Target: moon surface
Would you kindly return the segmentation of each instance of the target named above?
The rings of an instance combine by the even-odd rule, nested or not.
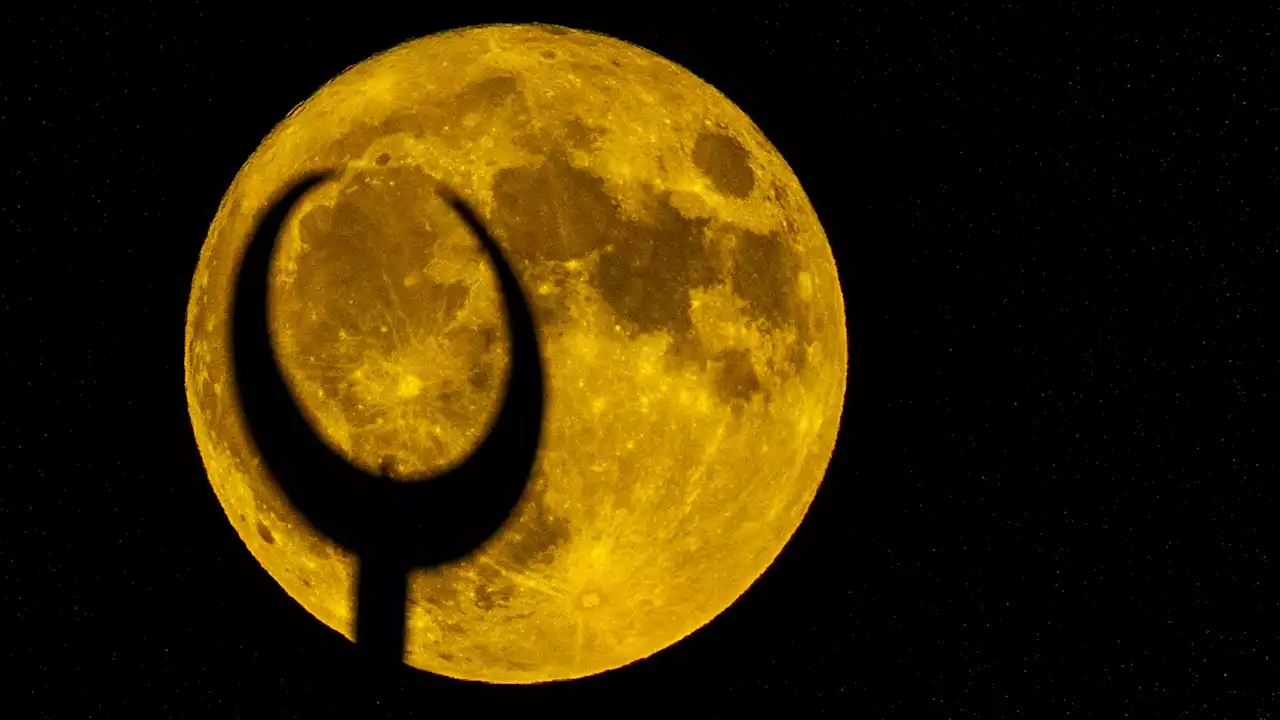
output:
[[[306,172],[338,168],[339,175],[300,201],[279,237],[269,291],[269,320],[284,374],[318,434],[360,467],[411,476],[449,468],[484,438],[501,401],[510,348],[497,280],[480,245],[434,191],[442,181],[472,202],[505,252],[529,297],[547,377],[543,440],[528,488],[510,521],[491,541],[461,561],[410,573],[404,662],[444,676],[498,683],[528,683],[582,677],[626,665],[671,645],[723,612],[766,569],[795,531],[817,491],[834,447],[845,387],[847,356],[843,302],[832,253],[815,211],[785,160],[741,109],[690,71],[639,47],[603,35],[547,25],[485,25],[446,32],[408,42],[348,69],[291,112],[248,159],[223,199],[202,249],[188,308],[185,355],[186,389],[192,425],[210,482],[231,523],[252,554],[290,596],[324,624],[351,639],[356,557],[317,532],[290,505],[256,456],[233,385],[229,319],[234,276],[254,223],[284,185]]]

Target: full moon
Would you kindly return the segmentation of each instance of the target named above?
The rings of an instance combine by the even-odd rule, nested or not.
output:
[[[318,434],[358,466],[408,477],[440,470],[459,461],[482,440],[502,400],[510,342],[498,282],[481,245],[435,192],[440,181],[471,202],[502,247],[529,298],[547,378],[542,443],[527,491],[504,529],[472,554],[446,566],[417,569],[409,575],[404,662],[414,667],[455,678],[496,683],[528,683],[577,678],[617,668],[658,652],[706,624],[738,598],[780,553],[815,496],[834,448],[845,391],[847,356],[843,299],[831,250],[813,207],[786,161],[745,113],[703,79],[648,50],[599,34],[546,25],[488,25],[449,31],[408,42],[346,70],[293,110],[266,138],[239,171],[211,224],[193,280],[184,339],[186,391],[195,438],[215,494],[247,549],[290,596],[328,627],[352,639],[356,557],[316,531],[292,508],[258,457],[235,392],[229,321],[236,271],[255,222],[282,189],[301,174],[335,168],[337,177],[307,193],[284,225],[272,263],[268,317],[282,370]]]

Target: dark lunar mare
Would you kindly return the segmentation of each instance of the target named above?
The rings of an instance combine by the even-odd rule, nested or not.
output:
[[[239,269],[232,301],[232,348],[235,380],[248,429],[268,472],[301,515],[317,529],[359,557],[355,628],[356,644],[377,667],[400,663],[404,646],[407,575],[411,568],[436,565],[469,555],[492,537],[506,522],[523,495],[532,472],[542,429],[544,394],[543,370],[532,316],[522,290],[503,253],[467,203],[443,187],[441,193],[484,245],[499,279],[512,339],[510,370],[504,401],[488,435],[465,460],[436,476],[414,482],[394,482],[385,466],[382,475],[373,475],[353,465],[317,436],[289,389],[270,338],[267,308],[270,263],[278,235],[289,213],[306,192],[333,175],[323,171],[302,177],[278,197],[258,222]]]

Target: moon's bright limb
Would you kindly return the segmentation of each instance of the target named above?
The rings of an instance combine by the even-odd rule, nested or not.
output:
[[[375,471],[389,458],[403,475],[427,474],[456,462],[482,439],[497,410],[509,349],[497,284],[481,250],[433,193],[439,180],[475,201],[529,292],[547,376],[546,420],[534,476],[509,528],[468,559],[411,575],[405,662],[457,678],[516,683],[581,677],[633,662],[672,644],[721,612],[763,572],[795,530],[816,492],[834,445],[843,398],[847,357],[842,297],[830,247],[806,195],[785,161],[748,117],[715,89],[672,62],[616,39],[557,27],[500,25],[468,28],[412,41],[351,68],[304,102],[270,134],[240,171],[211,226],[195,276],[187,320],[186,377],[192,424],[214,491],[249,550],[292,597],[327,625],[351,638],[354,559],[298,517],[255,456],[232,388],[228,333],[231,281],[254,221],[288,179],[316,169],[346,167],[344,175],[304,199],[280,238],[271,293],[272,325],[284,371],[318,432],[358,464]]]

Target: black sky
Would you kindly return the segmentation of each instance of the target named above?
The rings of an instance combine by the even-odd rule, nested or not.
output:
[[[1253,717],[1280,698],[1277,447],[1280,358],[1276,192],[1280,181],[1280,22],[1097,15],[887,18],[844,10],[817,17],[492,15],[399,10],[365,18],[309,11],[294,19],[189,2],[193,10],[31,12],[3,23],[0,79],[3,269],[2,531],[6,598],[16,605],[6,648],[18,717],[318,717],[363,711],[347,643],[304,612],[259,567],[226,521],[202,470],[183,396],[183,330],[189,286],[205,231],[235,173],[273,126],[328,79],[383,48],[442,29],[483,22],[541,20],[605,32],[663,54],[711,82],[744,109],[788,159],[821,217],[836,256],[846,301],[852,363],[840,440],[824,485],[804,523],[775,565],[734,607],[685,641],[636,665],[582,682],[499,688],[410,673],[383,706],[429,713],[543,708],[704,707],[711,718],[775,702],[797,717],[854,708],[871,717],[1055,717],[1059,715]]]

